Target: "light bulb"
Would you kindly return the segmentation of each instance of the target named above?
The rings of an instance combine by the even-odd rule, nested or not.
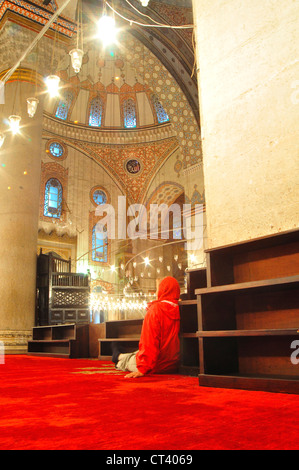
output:
[[[146,266],[149,265],[149,259],[150,258],[146,257],[144,258],[144,262]]]
[[[58,92],[60,79],[58,76],[54,75],[51,75],[46,78],[46,82],[48,90],[48,94],[49,93],[51,97],[53,97],[57,96]]]
[[[17,115],[12,115],[7,119],[9,120],[10,128],[11,130],[14,135],[18,133],[19,132],[21,117]]]
[[[0,133],[0,148],[1,148],[4,142],[5,138],[4,134],[2,133]]]
[[[149,2],[149,0],[140,0],[140,1],[142,5],[142,6],[147,7]]]
[[[69,52],[69,53],[71,57],[72,64],[73,70],[74,68],[75,73],[79,73],[81,69],[84,52],[80,49],[74,49]]]
[[[39,101],[37,98],[33,97],[27,99],[27,111],[30,118],[33,118],[37,109],[37,108]]]
[[[116,40],[117,35],[118,31],[115,25],[115,21],[113,17],[105,15],[103,15],[98,22],[98,36],[102,41],[104,46],[106,46],[115,42]]]

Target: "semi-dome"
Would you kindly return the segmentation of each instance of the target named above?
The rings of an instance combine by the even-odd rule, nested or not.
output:
[[[124,52],[116,46],[106,51],[101,50],[98,46],[90,45],[84,56],[80,73],[76,74],[70,66],[68,56],[65,58],[58,74],[60,78],[60,88],[59,95],[54,99],[48,99],[45,106],[45,111],[59,121],[78,124],[100,129],[135,129],[164,124],[170,122],[169,116],[159,96],[147,83],[145,77],[136,72],[127,59],[128,51]]]

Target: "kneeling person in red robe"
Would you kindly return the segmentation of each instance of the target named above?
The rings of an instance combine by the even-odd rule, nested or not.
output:
[[[180,315],[178,303],[180,296],[180,288],[177,280],[172,277],[166,277],[161,282],[158,288],[157,300],[150,303],[147,308],[147,312],[144,319],[141,334],[139,345],[139,350],[133,353],[123,354],[117,349],[117,345],[114,345],[112,360],[116,365],[116,369],[131,372],[124,377],[129,378],[134,378],[141,377],[150,373],[168,373],[176,371],[179,363],[180,345],[179,335],[180,327]]]

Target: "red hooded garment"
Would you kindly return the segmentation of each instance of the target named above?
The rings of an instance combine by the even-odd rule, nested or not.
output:
[[[180,352],[180,342],[179,338],[180,324],[180,315],[178,303],[180,295],[180,288],[178,282],[172,277],[166,277],[161,282],[158,289],[158,300],[151,302],[148,306],[147,312],[144,319],[139,346],[139,350],[136,356],[136,364],[138,369],[142,374],[170,372],[176,370],[178,365]]]

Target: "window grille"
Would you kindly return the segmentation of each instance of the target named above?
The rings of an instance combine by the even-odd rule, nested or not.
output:
[[[106,204],[107,200],[107,197],[104,191],[100,190],[95,190],[92,196],[95,203],[98,205]]]
[[[152,95],[152,101],[157,117],[159,123],[161,124],[167,122],[169,122],[169,117],[158,98],[157,95]]]
[[[49,152],[50,150],[51,155],[57,158],[61,157],[63,155],[64,151],[64,150],[61,144],[57,142],[52,142],[49,147]]]
[[[46,183],[45,190],[44,211],[44,215],[48,217],[57,218],[61,218],[62,208],[62,185],[57,179],[53,178]]]
[[[133,99],[129,99],[125,101],[124,101],[123,105],[124,117],[124,124],[125,128],[136,128],[137,126],[136,111],[136,107],[135,103]]]
[[[67,119],[70,108],[73,98],[73,93],[70,91],[65,91],[63,95],[63,97],[59,102],[56,112],[56,117],[62,120],[66,120]]]
[[[103,104],[101,99],[100,97],[96,97],[91,101],[90,110],[89,121],[89,125],[93,127],[101,127],[102,121],[103,108]]]

